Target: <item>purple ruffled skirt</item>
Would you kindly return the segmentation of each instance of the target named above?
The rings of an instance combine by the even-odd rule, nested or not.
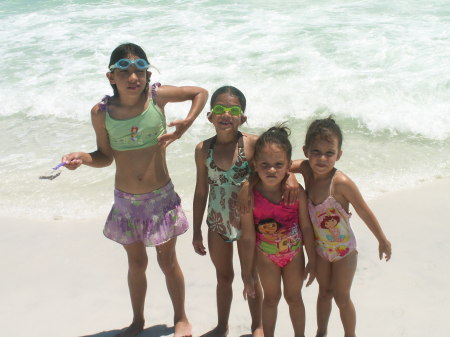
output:
[[[140,241],[146,246],[158,246],[187,231],[189,225],[186,217],[182,209],[180,197],[174,190],[173,182],[169,182],[166,186],[146,194],[132,194],[123,192],[116,189],[114,192],[114,204],[107,218],[103,233],[108,238],[124,245],[131,244]]]

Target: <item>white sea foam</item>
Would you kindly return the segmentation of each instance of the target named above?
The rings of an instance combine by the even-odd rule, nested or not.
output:
[[[246,94],[248,102],[246,131],[257,133],[280,121],[287,121],[293,130],[294,156],[301,157],[301,146],[307,125],[312,119],[333,114],[342,126],[346,136],[344,146],[345,154],[339,166],[354,178],[369,197],[375,197],[381,193],[450,174],[450,43],[450,9],[444,0],[420,1],[254,1],[107,1],[22,1],[0,3],[0,33],[4,66],[0,71],[4,85],[0,86],[0,115],[2,151],[0,158],[0,174],[4,180],[1,186],[0,212],[39,212],[46,214],[69,212],[81,217],[89,215],[109,204],[114,168],[99,170],[85,168],[76,172],[67,172],[50,183],[36,180],[41,171],[55,166],[63,153],[75,150],[89,151],[95,148],[95,138],[90,123],[89,111],[92,105],[111,90],[105,76],[111,50],[120,43],[131,41],[143,46],[152,62],[160,71],[153,70],[153,80],[176,85],[200,85],[211,91],[224,84],[235,85]],[[168,157],[172,177],[188,200],[192,195],[194,175],[193,146],[214,131],[202,115],[181,141],[172,145]],[[167,108],[168,120],[182,118],[187,112],[188,104],[175,104]],[[60,195],[70,195],[76,205]]]

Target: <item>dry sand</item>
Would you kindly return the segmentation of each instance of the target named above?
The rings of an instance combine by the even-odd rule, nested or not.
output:
[[[1,264],[0,291],[2,336],[39,336],[51,337],[80,336],[111,337],[132,320],[126,277],[127,267],[126,254],[121,246],[103,237],[102,230],[106,214],[100,214],[97,219],[74,221],[67,218],[49,221],[34,219],[0,217],[2,232],[0,239]],[[450,209],[450,178],[445,178],[410,189],[385,195],[369,203],[377,216],[393,246],[393,257],[389,263],[378,260],[376,240],[357,216],[353,216],[352,223],[359,242],[359,256],[358,267],[351,294],[357,310],[357,335],[365,337],[435,337],[448,335],[446,324],[450,307],[450,292],[447,286],[450,273],[450,218],[445,212]],[[215,273],[209,256],[202,257],[194,253],[191,244],[192,230],[179,238],[177,246],[178,257],[186,278],[186,310],[193,326],[194,336],[199,336],[215,326],[216,320],[215,293]],[[139,337],[172,336],[173,312],[162,274],[157,264],[155,250],[149,247],[148,290],[146,304],[146,329]],[[235,269],[234,295],[230,319],[230,337],[245,336],[249,333],[250,319],[247,305],[242,296],[242,283],[236,254]],[[302,290],[307,313],[306,336],[315,336],[315,300],[317,293],[317,284]],[[286,304],[282,298],[279,307],[276,336],[293,336]],[[334,305],[329,330],[329,337],[344,336],[338,312]]]

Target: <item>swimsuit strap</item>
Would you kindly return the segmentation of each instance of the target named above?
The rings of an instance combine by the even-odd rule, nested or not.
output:
[[[100,110],[106,112],[107,110],[108,101],[112,97],[108,95],[105,95],[102,99],[100,103]],[[162,85],[160,84],[162,83],[156,82],[151,85],[151,94],[152,100],[157,96],[157,92],[158,88]]]
[[[243,135],[240,131],[237,132],[238,138],[238,148],[244,148]],[[209,150],[213,150],[213,148],[215,144],[217,139],[217,135],[215,135],[212,139],[209,148]]]
[[[106,112],[107,110],[108,100],[109,102],[110,97],[109,95],[105,95],[102,99],[99,105],[100,109],[102,112]]]
[[[242,148],[243,150],[244,146],[244,142],[242,133],[239,130],[238,132],[238,148]]]
[[[335,171],[334,172],[331,180],[329,192],[329,197],[333,197],[334,199],[333,195],[332,190],[333,192],[333,185],[336,174],[338,171],[338,170],[334,168]]]
[[[157,95],[157,91],[158,89],[161,85],[161,83],[157,82],[156,82],[151,85],[151,93],[152,99],[156,97]]]

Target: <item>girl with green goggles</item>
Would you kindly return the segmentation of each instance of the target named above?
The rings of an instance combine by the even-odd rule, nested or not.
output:
[[[213,107],[212,112],[213,114],[218,115],[224,114],[225,112],[229,112],[230,115],[234,116],[238,116],[242,114],[243,113],[242,110],[241,106],[235,106],[227,107],[223,105],[219,104],[217,104]]]

